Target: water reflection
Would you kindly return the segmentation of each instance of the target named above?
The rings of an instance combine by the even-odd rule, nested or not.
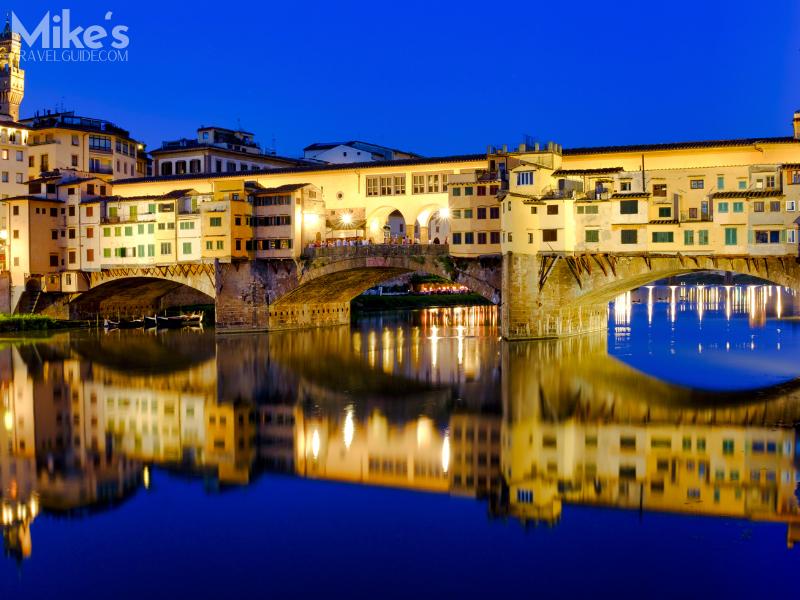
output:
[[[565,503],[784,521],[790,545],[800,534],[797,487],[799,475],[796,424],[800,419],[800,390],[786,378],[758,390],[717,391],[683,387],[647,375],[619,349],[631,350],[639,323],[679,322],[683,312],[709,321],[709,312],[727,313],[726,292],[648,289],[625,297],[624,306],[613,306],[613,333],[557,341],[506,344],[497,339],[496,312],[490,308],[435,310],[399,315],[375,315],[344,328],[275,334],[215,338],[212,333],[113,334],[63,333],[44,341],[12,344],[0,349],[3,414],[0,449],[3,531],[6,552],[20,559],[31,554],[39,512],[86,516],[118,505],[138,490],[159,491],[151,482],[152,471],[202,478],[208,489],[244,485],[273,471],[306,477],[463,495],[486,500],[491,516],[516,518],[524,524],[559,521]],[[747,290],[731,294],[731,312],[752,310]],[[787,335],[782,352],[797,355],[800,339]]]

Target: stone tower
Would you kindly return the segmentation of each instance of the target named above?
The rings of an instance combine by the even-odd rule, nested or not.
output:
[[[24,94],[24,73],[19,64],[20,59],[21,39],[19,34],[13,32],[9,21],[7,19],[5,27],[0,36],[0,115],[8,115],[13,120],[18,120],[20,107]]]

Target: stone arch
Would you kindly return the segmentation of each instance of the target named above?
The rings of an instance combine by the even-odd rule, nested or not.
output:
[[[89,290],[72,298],[69,303],[69,318],[81,319],[108,316],[138,317],[160,311],[171,306],[185,306],[203,304],[214,304],[216,295],[214,280],[200,277],[196,278],[176,276],[170,277],[132,272],[127,275],[116,274],[104,276],[93,274],[91,286]]]
[[[391,214],[397,212],[402,216],[405,225],[411,224],[415,222],[411,217],[407,210],[394,205],[382,205],[371,210],[366,216],[366,222],[365,229],[367,238],[371,238],[377,242],[383,239],[383,227],[387,222]]]
[[[501,325],[504,337],[512,339],[548,338],[580,334],[606,328],[608,302],[623,293],[657,280],[697,271],[727,271],[754,276],[782,286],[800,290],[800,264],[792,257],[737,257],[662,255],[649,254],[635,255],[585,254],[572,256],[508,254],[504,266],[504,301],[501,314]]]

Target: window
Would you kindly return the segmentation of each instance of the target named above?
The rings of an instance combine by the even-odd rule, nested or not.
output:
[[[58,267],[59,263],[58,256],[56,255],[50,255],[49,258],[49,266],[54,267]]]
[[[76,252],[74,251],[69,251],[68,254],[68,262],[73,265],[76,261]]]
[[[559,207],[557,204],[547,205],[546,213],[549,215],[558,215],[559,211]]]
[[[516,184],[519,186],[524,186],[533,185],[534,181],[534,176],[533,171],[521,171],[517,173]]]
[[[499,212],[499,207],[490,207],[489,214],[489,218],[492,219],[498,219],[500,215]]]
[[[473,217],[473,210],[471,209],[464,209],[463,213],[463,217],[466,219],[472,219]]]
[[[796,201],[794,200],[787,200],[786,203],[786,211],[788,212],[792,212],[796,211]]]
[[[720,190],[724,190],[725,186],[725,180],[724,176],[717,176],[717,189]]]
[[[477,196],[486,196],[486,186],[477,186],[476,190],[477,194]]]
[[[737,228],[725,228],[725,245],[731,246],[732,245],[737,245]]]
[[[533,233],[529,232],[528,235],[528,243],[533,245],[534,239]]]
[[[478,207],[477,210],[477,219],[486,219],[486,207]]]
[[[685,230],[684,233],[684,245],[685,245],[689,246],[694,245],[694,231],[692,230]]]
[[[467,244],[473,244],[474,242],[474,236],[473,232],[465,232],[464,235],[464,243]]]
[[[753,204],[753,212],[764,212],[765,206],[764,202],[762,201],[754,201]]]
[[[797,234],[796,230],[792,229],[788,229],[786,232],[786,239],[787,243],[793,244],[797,243]]]
[[[709,234],[708,230],[699,230],[698,233],[698,244],[701,245],[708,245],[709,243]]]
[[[487,234],[484,232],[479,232],[477,235],[477,243],[482,245],[487,243]]]
[[[780,243],[780,231],[776,230],[757,230],[753,232],[754,243],[759,244],[773,244]]]
[[[394,186],[393,191],[394,195],[405,194],[406,192],[406,179],[405,175],[394,176]]]
[[[211,217],[210,220],[210,226],[213,227],[220,227],[222,224],[222,218],[220,217]]]
[[[733,212],[736,213],[743,213],[744,211],[744,202],[739,201],[733,203]]]
[[[741,179],[737,181],[738,189],[743,190],[747,189],[747,180],[743,179]]]
[[[557,242],[557,238],[558,230],[556,229],[542,229],[542,242]]]
[[[624,180],[626,181],[621,181],[620,186],[620,190],[623,191],[631,191],[632,187],[632,182],[629,180]]]
[[[79,165],[79,157],[80,156],[72,154],[74,155],[71,155],[71,166],[74,167],[78,167]]]
[[[671,215],[672,211],[671,207],[659,207],[658,210],[658,214],[659,218],[671,218]]]
[[[495,244],[499,244],[500,242],[500,232],[498,231],[492,231],[494,232],[490,232],[490,243]]]
[[[111,249],[109,248],[104,248],[103,251],[103,257],[106,258],[110,258],[111,256]]]
[[[383,176],[379,178],[379,185],[380,195],[385,196],[392,194],[393,186],[392,187],[393,178],[390,176]]]
[[[425,189],[425,180],[424,175],[412,175],[412,193],[419,194],[424,193]]]
[[[473,196],[474,194],[474,188],[471,186],[465,186],[464,191],[464,195],[467,196]]]
[[[185,254],[191,254],[192,250],[192,246],[191,242],[183,242],[182,247],[182,253]]]
[[[704,180],[702,179],[693,179],[691,180],[690,181],[690,188],[693,189],[704,189]]]
[[[576,206],[577,214],[599,214],[599,206],[595,205],[588,205],[584,206],[582,205]]]
[[[462,234],[460,233],[453,233],[452,238],[452,242],[455,246],[462,243]]]
[[[653,190],[652,195],[655,197],[667,197],[667,184],[653,184]]]
[[[774,175],[767,175],[765,181],[767,189],[768,188],[774,188],[776,179]]]
[[[620,214],[638,214],[638,200],[624,200],[620,202]]]
[[[216,249],[219,250],[224,250],[224,241],[222,240],[217,240],[216,243]]]
[[[457,197],[461,196],[461,189],[458,187],[453,187],[452,190],[452,196]]]
[[[622,244],[638,244],[638,230],[632,229],[628,229],[620,231],[621,237],[620,239]]]
[[[770,212],[780,212],[781,210],[781,202],[779,201],[771,201],[770,204]]]
[[[729,209],[729,203],[727,202],[719,202],[718,205],[718,213],[728,213]]]
[[[80,142],[79,141],[79,136],[77,135],[72,135],[71,138],[71,144],[74,146],[78,146]]]
[[[674,243],[674,232],[652,232],[652,243]]]
[[[431,174],[427,175],[426,182],[427,180],[427,185],[426,189],[428,193],[436,193],[440,191],[439,185],[440,179],[439,174]]]
[[[162,242],[160,245],[160,254],[163,255],[171,254],[172,251],[171,246],[171,242]]]
[[[206,241],[206,250],[213,250],[213,242],[211,241]]]
[[[86,258],[87,262],[91,262],[94,261],[94,250],[92,249],[87,249],[86,252]]]
[[[599,230],[595,229],[588,230],[588,228],[585,232],[585,243],[599,243]]]

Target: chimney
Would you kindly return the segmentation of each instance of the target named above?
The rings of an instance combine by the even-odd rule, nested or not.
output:
[[[793,123],[794,129],[794,139],[800,139],[800,110],[796,110],[794,113]]]

